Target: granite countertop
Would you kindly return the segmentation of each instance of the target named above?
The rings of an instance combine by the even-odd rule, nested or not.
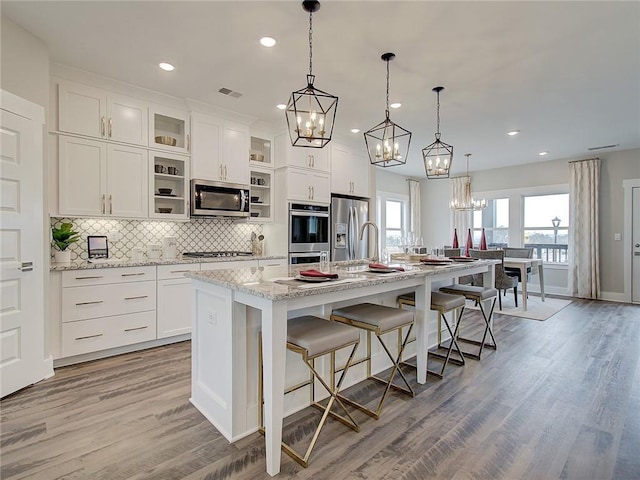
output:
[[[493,260],[481,260],[470,263],[454,263],[444,266],[425,266],[418,263],[400,264],[392,264],[401,266],[406,270],[390,273],[374,273],[369,271],[368,261],[356,261],[331,263],[330,272],[339,274],[339,279],[330,281],[305,283],[294,279],[301,270],[312,269],[318,269],[318,264],[294,265],[282,267],[246,268],[215,270],[185,273],[185,276],[193,279],[272,300],[279,300],[333,292],[345,289],[370,286],[413,278],[439,274],[445,271],[460,275],[464,275],[465,270],[470,270],[480,265],[493,264],[500,262]]]
[[[183,264],[200,263],[218,263],[234,261],[266,260],[281,259],[286,259],[287,257],[282,255],[264,256],[245,256],[223,257],[196,258],[190,257],[182,257],[181,255],[173,259],[144,260],[136,261],[129,259],[117,260],[112,262],[90,263],[84,260],[76,262],[61,264],[52,262],[50,265],[50,271],[81,270],[88,269],[111,268],[149,266]]]

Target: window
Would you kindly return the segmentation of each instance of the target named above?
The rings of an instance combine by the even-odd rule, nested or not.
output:
[[[569,193],[547,195],[527,196],[523,197],[524,226],[523,231],[523,245],[534,247],[534,258],[542,258],[545,262],[562,263],[567,263],[569,204]]]
[[[487,244],[490,247],[502,247],[508,245],[509,235],[509,198],[499,198],[497,199],[491,199],[487,200],[487,207],[482,210],[473,212],[473,241],[474,245],[479,245],[482,231],[484,227]]]
[[[407,238],[408,228],[408,205],[409,201],[408,196],[396,194],[380,192],[377,198],[378,208],[378,215],[377,222],[380,228],[380,248],[381,252],[385,249],[399,249],[403,242],[403,238]]]

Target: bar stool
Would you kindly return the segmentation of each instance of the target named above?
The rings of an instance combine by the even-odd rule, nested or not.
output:
[[[449,361],[458,365],[465,365],[464,355],[459,346],[456,339],[457,337],[461,318],[463,314],[465,305],[465,297],[461,295],[455,295],[438,292],[431,292],[431,305],[430,309],[438,312],[438,348],[447,350],[446,354],[442,354],[438,352],[428,352],[428,354],[438,359],[444,360],[440,372],[438,372],[427,369],[427,373],[442,379],[444,376],[445,369]],[[403,305],[415,307],[415,293],[411,292],[398,296],[397,300],[399,308],[403,308]],[[441,323],[443,320],[452,339],[447,347],[441,343]],[[460,309],[453,331],[445,314],[455,311],[456,309]],[[459,357],[452,359],[451,354],[454,348]],[[409,339],[409,342],[414,341],[416,337]],[[400,363],[411,366],[414,366],[405,362]],[[398,342],[400,342],[400,331],[398,337]]]
[[[350,366],[359,343],[360,334],[357,329],[329,321],[325,319],[313,316],[303,316],[287,320],[287,349],[300,354],[310,371],[309,380],[285,390],[285,395],[306,386],[310,386],[310,404],[324,413],[318,424],[311,441],[304,455],[300,454],[283,440],[282,449],[302,466],[307,468],[309,458],[329,414],[335,419],[359,433],[359,427],[338,396],[339,391],[346,373]],[[259,350],[259,407],[258,416],[260,433],[264,433],[263,414],[262,338],[260,333]],[[349,357],[336,385],[335,383],[335,351],[352,346]],[[331,355],[330,381],[329,385],[315,369],[315,359],[327,354]],[[323,406],[315,401],[315,385],[314,378],[320,382],[330,395],[327,405]],[[346,418],[330,410],[336,402],[346,414]]]
[[[459,341],[479,346],[478,353],[462,352],[466,355],[479,361],[484,347],[496,350],[497,346],[491,327],[491,321],[498,293],[495,288],[488,288],[476,286],[459,284],[453,284],[438,289],[443,293],[462,295],[467,299],[475,302],[479,305],[485,324],[484,332],[481,341],[471,339],[458,336]],[[492,300],[490,310],[487,317],[483,302],[487,300]],[[489,334],[493,343],[487,343],[487,333]]]
[[[412,312],[386,306],[368,303],[363,303],[333,310],[331,320],[360,328],[367,332],[367,356],[353,364],[367,362],[367,377],[384,384],[385,389],[375,410],[370,409],[342,395],[338,397],[342,400],[378,420],[382,411],[383,405],[390,388],[400,391],[413,397],[414,393],[405,376],[399,368],[399,364],[404,348],[413,328],[414,317]],[[383,379],[371,374],[371,333],[375,334],[387,355],[393,364],[392,371],[388,379]],[[402,329],[405,325],[409,327],[407,334],[399,350],[396,359],[392,355],[380,336],[397,329]],[[407,387],[392,384],[397,372]]]

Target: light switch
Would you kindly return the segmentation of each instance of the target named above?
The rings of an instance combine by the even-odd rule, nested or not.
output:
[[[614,233],[614,241],[621,241],[622,239],[621,234],[619,233]]]

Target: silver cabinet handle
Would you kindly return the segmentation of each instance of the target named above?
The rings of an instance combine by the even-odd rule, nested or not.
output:
[[[33,270],[33,262],[22,262],[21,265],[22,266],[18,269],[24,272],[31,271]]]
[[[125,297],[124,300],[130,300],[139,299],[148,298],[148,295],[140,295],[142,296]]]
[[[224,168],[224,180],[227,180],[227,166],[225,163]]]
[[[131,273],[121,274],[121,277],[138,276],[145,275],[145,272],[139,272],[137,273]]]
[[[139,327],[136,327],[132,328],[124,329],[124,332],[129,332],[133,331],[142,330],[148,328],[148,326],[143,326]]]
[[[315,156],[313,155],[311,155],[312,165],[310,166],[315,167]]]
[[[101,118],[101,136],[104,137],[105,135],[105,131],[106,127],[105,122],[105,118],[103,115]]]
[[[84,276],[80,277],[74,277],[76,281],[77,280],[96,279],[103,278],[102,276],[101,276]]]
[[[99,337],[104,335],[101,333],[99,334],[85,336],[77,337],[76,336],[75,340],[80,340],[94,338]]]
[[[170,271],[170,273],[186,273],[190,271],[191,270],[172,270],[174,271]]]
[[[311,199],[314,199],[315,194],[313,185],[311,188]]]
[[[102,194],[102,214],[105,214],[106,212],[106,195],[104,194]]]
[[[100,304],[104,302],[102,301],[90,301],[88,302],[82,302],[74,304],[77,306],[85,305],[98,304]]]
[[[222,180],[223,180],[223,176],[222,171],[223,173],[223,168],[222,163],[219,167],[219,179]]]
[[[308,199],[311,199],[311,188],[312,187],[308,186]]]
[[[187,142],[187,151],[190,151],[190,134],[187,134],[186,138]]]
[[[110,193],[109,198],[109,214],[111,215],[113,212],[113,207],[112,196]]]
[[[109,118],[109,124],[108,133],[108,137],[111,138],[112,136],[112,129],[113,123],[112,118]]]

